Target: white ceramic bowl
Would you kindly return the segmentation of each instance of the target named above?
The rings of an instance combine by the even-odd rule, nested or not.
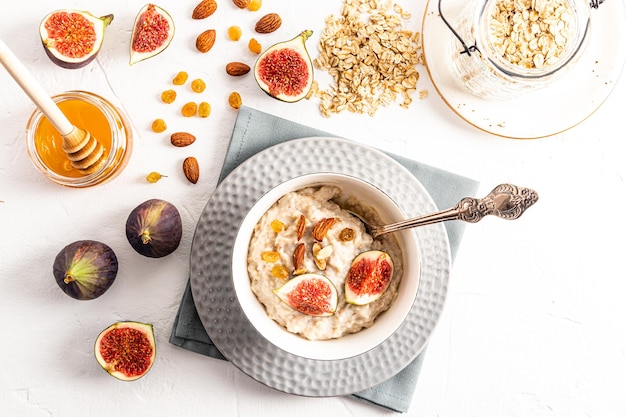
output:
[[[342,191],[342,197],[354,196],[366,205],[374,208],[385,222],[403,220],[406,216],[394,201],[380,189],[365,181],[351,176],[334,173],[317,173],[305,175],[288,180],[273,188],[259,199],[243,220],[234,244],[232,266],[234,288],[239,302],[245,315],[264,338],[282,350],[301,357],[322,360],[337,360],[353,357],[364,353],[379,345],[394,333],[403,322],[410,310],[415,300],[418,288],[420,272],[419,262],[420,258],[416,236],[412,230],[406,230],[395,234],[402,252],[403,272],[397,298],[387,311],[379,315],[372,327],[335,339],[319,341],[311,341],[289,332],[270,318],[261,304],[251,290],[247,269],[247,256],[249,244],[255,226],[266,211],[286,193],[311,186],[332,185],[339,187]]]

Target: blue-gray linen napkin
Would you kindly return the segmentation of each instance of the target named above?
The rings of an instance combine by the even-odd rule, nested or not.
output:
[[[290,140],[307,137],[334,136],[334,135],[244,106],[239,111],[219,179],[220,182],[236,167],[245,160],[270,146]],[[407,168],[425,186],[438,208],[443,209],[454,206],[462,197],[475,195],[479,184],[473,180],[399,156],[390,154],[395,159]],[[398,412],[407,412],[414,394],[425,351],[421,352],[408,366],[393,377],[378,385],[352,395],[358,398]],[[212,342],[202,324],[195,307],[189,281],[187,283],[170,337],[170,343],[195,352],[219,359],[226,360]],[[446,228],[450,243],[452,259],[454,258],[463,233],[464,225],[461,221],[446,222]]]

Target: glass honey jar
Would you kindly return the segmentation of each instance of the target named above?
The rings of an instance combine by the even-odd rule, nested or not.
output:
[[[104,183],[116,177],[126,166],[132,152],[132,131],[124,114],[110,102],[96,94],[85,91],[69,91],[53,97],[55,102],[72,124],[89,132],[104,147],[106,156],[97,169],[89,173],[85,173],[73,167],[62,146],[63,140],[60,134],[40,110],[36,109],[27,122],[26,133],[27,150],[30,158],[35,167],[49,179],[58,184],[69,187],[82,188]]]

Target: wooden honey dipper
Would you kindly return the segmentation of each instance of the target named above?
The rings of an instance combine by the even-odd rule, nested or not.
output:
[[[57,130],[63,138],[63,148],[72,166],[84,174],[94,173],[106,158],[105,148],[89,132],[73,125],[57,105],[3,41],[0,38],[0,61],[12,77]]]

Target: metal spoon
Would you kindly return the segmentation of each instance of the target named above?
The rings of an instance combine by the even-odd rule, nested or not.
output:
[[[485,197],[481,199],[466,197],[461,200],[452,208],[426,215],[417,217],[386,225],[369,225],[360,215],[350,212],[362,221],[367,232],[374,238],[387,233],[450,220],[461,220],[471,223],[476,223],[489,214],[508,220],[516,219],[522,215],[526,209],[534,204],[538,199],[538,193],[531,189],[510,184],[501,184],[496,187]]]

